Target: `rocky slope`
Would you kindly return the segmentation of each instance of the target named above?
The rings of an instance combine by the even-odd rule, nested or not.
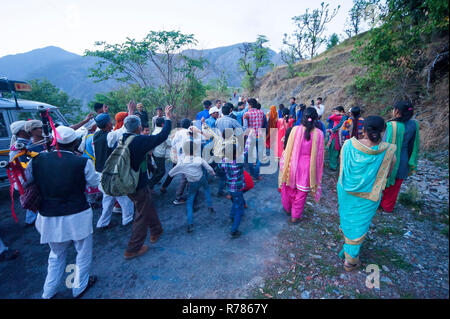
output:
[[[261,100],[263,105],[277,105],[281,103],[287,105],[291,96],[296,96],[297,104],[303,103],[309,106],[312,99],[316,100],[317,96],[323,97],[326,108],[325,116],[329,115],[333,107],[342,105],[347,109],[357,105],[362,107],[363,115],[382,115],[387,119],[390,113],[386,114],[386,110],[390,105],[381,105],[374,102],[363,102],[352,93],[352,84],[355,76],[362,74],[365,70],[351,62],[352,53],[355,39],[351,38],[311,60],[301,61],[295,65],[295,76],[290,78],[287,65],[277,67],[260,79],[254,95]],[[429,90],[415,107],[418,121],[421,127],[421,143],[424,149],[444,148],[448,147],[448,105],[449,101],[448,94],[448,69],[443,66],[440,73],[435,76],[430,84]],[[430,45],[424,54],[428,62],[423,68],[421,79],[426,83],[428,76],[428,70],[439,52],[448,51],[448,39],[440,39]]]

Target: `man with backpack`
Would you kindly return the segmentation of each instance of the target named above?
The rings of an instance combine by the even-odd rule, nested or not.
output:
[[[104,169],[107,160],[113,150],[108,144],[108,140],[107,137],[110,133],[113,127],[110,116],[106,113],[101,113],[95,117],[95,121],[99,130],[94,134],[93,139],[95,163],[95,170],[101,175]],[[111,223],[111,219],[115,202],[117,199],[122,209],[122,225],[124,226],[130,224],[133,219],[134,209],[132,201],[126,196],[112,196],[106,193],[100,184],[99,189],[103,193],[102,206],[102,214],[97,223],[96,227],[103,230],[113,227],[115,225]]]
[[[170,133],[172,126],[171,120],[173,106],[167,106],[165,110],[166,119],[160,133],[148,136],[140,135],[142,129],[142,125],[139,117],[132,115],[128,116],[124,121],[124,125],[126,132],[123,136],[121,143],[128,145],[129,157],[129,162],[131,169],[123,174],[138,174],[138,179],[136,188],[134,192],[128,195],[133,202],[136,209],[135,216],[132,227],[132,234],[124,255],[125,259],[131,259],[142,255],[150,248],[144,244],[147,234],[148,229],[150,229],[150,242],[155,243],[159,238],[163,231],[158,215],[153,204],[151,191],[149,185],[149,179],[147,173],[147,157],[149,152],[167,139]],[[111,161],[115,158],[112,156]]]

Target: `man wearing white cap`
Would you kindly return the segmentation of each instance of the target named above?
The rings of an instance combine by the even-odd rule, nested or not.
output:
[[[29,120],[25,122],[24,127],[25,132],[30,135],[30,140],[26,146],[27,150],[39,153],[45,151],[44,138],[42,134],[42,129],[43,123],[39,120]],[[26,210],[26,215],[25,222],[26,226],[32,226],[36,219],[37,215],[38,214],[30,210]]]
[[[77,254],[72,289],[73,296],[79,299],[95,282],[97,277],[89,275],[92,258],[93,213],[86,199],[85,192],[86,187],[97,187],[100,180],[95,171],[92,161],[76,155],[73,153],[78,141],[76,132],[70,127],[60,126],[55,129],[59,135],[57,139],[59,151],[41,153],[30,161],[25,172],[28,183],[34,182],[38,189],[41,199],[38,216],[36,222],[36,228],[40,234],[40,243],[49,245],[51,251],[48,260],[48,271],[43,290],[42,298],[53,298],[56,294],[61,280],[66,270],[66,257],[69,246],[73,241]]]
[[[30,134],[25,131],[25,127],[26,121],[20,120],[21,121],[17,121],[13,122],[10,126],[10,128],[12,135],[10,146],[11,150],[13,150],[15,142],[19,142],[26,144],[24,145],[28,144],[30,138]],[[11,156],[11,152],[10,155],[10,160],[16,153],[15,154]]]
[[[220,110],[215,106],[209,109],[209,111],[210,117],[204,121],[212,130],[213,128],[214,130],[216,121],[219,117]]]
[[[31,135],[26,129],[27,125],[27,121],[17,121],[10,124],[10,129],[12,134],[10,150],[9,155],[10,162],[21,150],[15,146],[20,143],[24,146],[29,145]],[[25,224],[29,226],[33,225],[35,221],[37,216],[33,211],[28,210],[26,211]],[[19,157],[20,162],[26,163],[28,160],[25,154]]]

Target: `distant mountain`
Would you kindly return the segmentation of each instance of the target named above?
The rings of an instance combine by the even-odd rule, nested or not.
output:
[[[189,53],[195,56],[201,56],[205,58],[209,61],[209,67],[203,80],[205,82],[215,79],[221,76],[224,71],[229,85],[235,87],[239,87],[243,78],[243,74],[240,70],[238,61],[241,56],[240,49],[241,43],[238,44],[211,49],[199,50],[188,50],[183,53]],[[276,66],[283,64],[280,55],[274,51],[269,49],[270,56],[273,64]],[[261,74],[261,76],[268,72],[270,68],[265,68]]]
[[[86,57],[73,53],[69,52],[57,47],[49,46],[24,53],[13,55],[8,55],[0,58],[0,77],[5,76],[11,79],[18,80],[22,80],[41,79],[45,78],[74,98],[80,99],[85,107],[94,97],[96,93],[104,93],[118,88],[124,84],[113,81],[106,81],[98,83],[94,83],[88,76],[89,72],[88,69],[93,66],[99,60],[94,57]],[[206,83],[221,76],[224,71],[230,86],[240,86],[243,75],[239,70],[238,60],[240,56],[239,48],[241,44],[236,44],[229,46],[203,50],[188,50],[183,53],[190,53],[195,56],[202,56],[207,59],[210,63],[208,68],[203,75],[202,81]],[[272,61],[276,66],[281,64],[280,55],[270,49]],[[266,68],[263,73],[264,74],[268,72],[270,68]]]

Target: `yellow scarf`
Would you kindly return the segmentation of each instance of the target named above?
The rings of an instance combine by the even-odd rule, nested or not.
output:
[[[280,171],[278,181],[279,187],[280,189],[284,183],[286,186],[290,186],[291,174],[291,164],[292,160],[298,161],[298,158],[293,160],[292,156],[294,149],[294,145],[300,148],[303,141],[295,141],[297,133],[298,126],[294,126],[289,137],[287,145],[285,150],[283,154],[284,156],[284,163],[283,170]],[[312,142],[312,146],[310,164],[310,187],[311,195],[315,196],[318,187],[316,175],[317,165],[317,138],[318,130],[314,129],[311,132],[313,141]],[[304,138],[304,134],[305,128],[302,126],[300,126],[303,131],[298,133],[302,135],[302,139]],[[298,150],[297,155],[299,155],[300,150]]]

